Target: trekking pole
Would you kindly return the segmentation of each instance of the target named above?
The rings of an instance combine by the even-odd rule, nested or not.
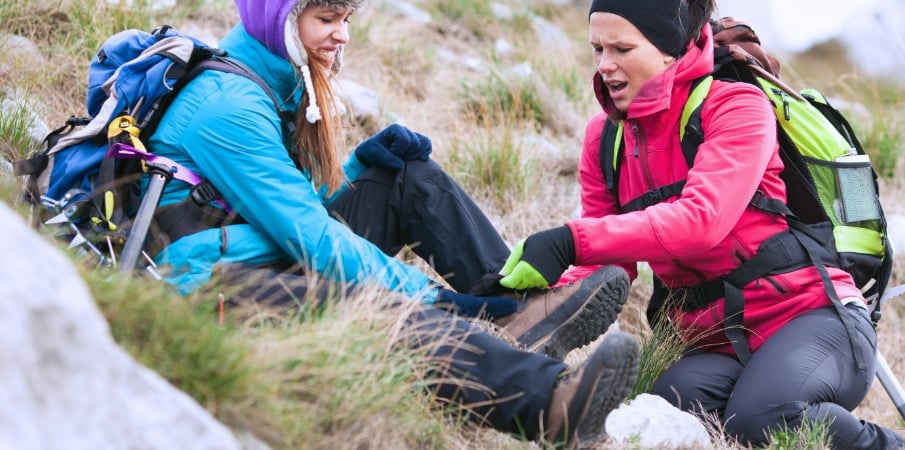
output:
[[[877,355],[877,377],[893,402],[901,417],[905,420],[905,391],[894,375],[882,354],[878,350]]]
[[[123,249],[119,267],[119,273],[127,274],[133,271],[141,253],[155,212],[167,182],[172,178],[172,171],[168,165],[146,161],[147,170],[150,176],[148,187],[143,197]]]
[[[878,350],[877,355],[877,371],[876,375],[889,396],[901,417],[905,420],[905,390],[894,375],[882,354]],[[905,285],[899,285],[887,290],[884,294],[882,298],[877,301],[878,305],[885,303],[891,298],[896,297],[905,293]]]

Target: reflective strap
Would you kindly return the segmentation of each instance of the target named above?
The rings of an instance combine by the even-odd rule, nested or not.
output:
[[[685,129],[691,118],[692,114],[701,108],[710,89],[713,80],[713,76],[707,76],[696,81],[683,109],[681,117],[680,128],[680,140],[684,138],[686,130]]]
[[[865,228],[842,225],[836,225],[833,230],[836,243],[836,247],[839,252],[847,252],[860,253],[872,255],[880,255],[884,253],[885,247],[882,234],[876,231]]]

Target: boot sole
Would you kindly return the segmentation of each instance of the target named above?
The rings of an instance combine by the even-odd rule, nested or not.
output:
[[[519,337],[518,342],[530,351],[543,353],[548,356],[562,360],[573,349],[589,344],[603,334],[617,318],[627,299],[630,283],[628,276],[623,269],[615,266],[605,266],[583,280],[581,288],[575,295],[575,302],[583,302],[569,318],[562,317],[563,311],[570,310],[571,300],[550,314],[548,318],[533,327]]]
[[[565,440],[568,449],[582,448],[594,445],[606,438],[605,422],[610,412],[618,407],[629,395],[637,380],[639,373],[640,345],[630,334],[620,332],[607,337],[586,363],[589,379],[581,381],[582,385],[576,393],[575,399],[586,398],[585,403],[575,402],[569,407],[568,418],[579,418],[574,432],[569,435],[565,429],[559,440]]]

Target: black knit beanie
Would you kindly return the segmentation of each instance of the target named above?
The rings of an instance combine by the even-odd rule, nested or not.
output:
[[[689,14],[685,0],[593,0],[589,14],[596,12],[603,12],[616,14],[626,19],[642,32],[648,40],[665,53],[675,57],[681,56],[685,51],[690,39],[690,33],[686,30],[689,26]]]

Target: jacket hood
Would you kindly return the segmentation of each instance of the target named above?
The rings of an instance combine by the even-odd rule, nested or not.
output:
[[[691,82],[696,79],[712,73],[714,68],[714,46],[712,29],[708,22],[702,29],[699,37],[696,42],[690,42],[688,48],[684,55],[662,73],[646,81],[642,86],[626,113],[629,118],[647,114],[668,108],[675,84],[680,83],[686,83],[690,86]],[[596,97],[599,103],[610,118],[616,120],[623,118],[621,113],[617,110],[605,86],[599,73],[595,72],[593,82]]]

